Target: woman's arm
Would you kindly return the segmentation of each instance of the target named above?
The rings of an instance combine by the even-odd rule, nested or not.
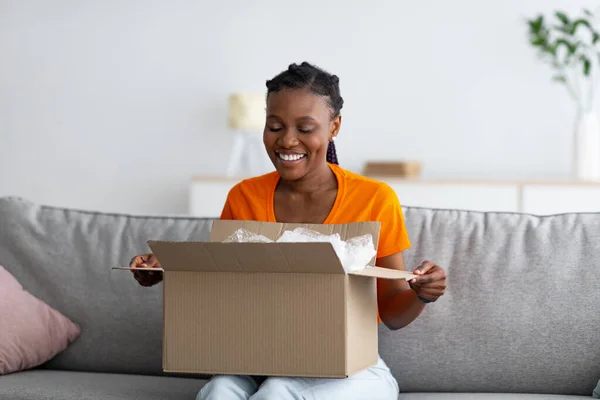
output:
[[[392,280],[378,279],[377,283],[378,303],[380,318],[388,328],[394,330],[402,328],[408,325],[418,317],[426,305],[419,297],[430,302],[435,301],[446,292],[446,273],[441,267],[430,261],[425,261],[412,272],[419,276],[409,282],[402,280]],[[377,266],[385,268],[405,270],[404,258],[402,251],[391,255],[377,259]]]
[[[378,305],[380,318],[388,328],[394,330],[402,328],[408,325],[420,315],[426,305],[418,299],[416,292],[411,289],[408,283],[404,280],[378,279],[377,283]],[[405,270],[404,259],[402,251],[392,255],[377,259],[376,265],[383,268]]]

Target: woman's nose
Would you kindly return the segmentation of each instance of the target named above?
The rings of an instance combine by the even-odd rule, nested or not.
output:
[[[288,129],[284,130],[279,139],[279,145],[282,147],[286,148],[290,148],[296,146],[298,143],[298,139],[295,133],[292,129]]]

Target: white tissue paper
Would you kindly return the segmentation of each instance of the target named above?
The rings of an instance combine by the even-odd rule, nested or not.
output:
[[[240,228],[222,242],[274,242],[267,237],[249,231],[243,228]]]
[[[340,238],[339,234],[326,235],[304,228],[297,228],[292,231],[285,231],[275,242],[330,242],[342,264],[346,273],[369,267],[368,262],[376,255],[376,251],[374,247],[372,235],[368,234],[360,236],[344,241]],[[267,237],[249,231],[243,228],[239,228],[223,242],[274,242]]]

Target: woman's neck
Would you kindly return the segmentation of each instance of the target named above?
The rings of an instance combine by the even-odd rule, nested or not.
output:
[[[333,172],[327,163],[323,163],[322,167],[312,173],[306,175],[302,178],[294,181],[286,181],[282,179],[279,183],[278,188],[283,191],[301,194],[309,194],[319,192],[337,187],[337,180]]]

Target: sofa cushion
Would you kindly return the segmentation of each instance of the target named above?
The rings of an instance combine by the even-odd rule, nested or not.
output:
[[[52,308],[23,289],[22,285],[6,270],[0,265],[0,320],[2,324],[0,331],[0,375],[37,367],[51,359],[57,354],[67,348],[80,334],[80,328],[58,311]]]
[[[408,207],[405,211],[405,219],[413,247],[405,252],[406,268],[412,269],[425,259],[434,259],[448,271],[448,291],[438,302],[428,305],[418,319],[399,331],[380,330],[380,353],[398,379],[400,389],[412,392],[496,392],[573,394],[590,396],[600,376],[600,221],[600,213],[555,215],[540,217],[522,214],[421,209]]]
[[[151,400],[162,400],[166,399],[175,400],[194,400],[197,393],[206,382],[205,380],[176,377],[151,376],[120,374],[90,373],[79,372],[42,370],[38,369],[4,376],[0,377],[0,399],[23,400]]]
[[[145,241],[149,239],[172,240],[208,240],[211,220],[181,217],[137,216],[98,213],[41,206],[23,199],[7,197],[0,199],[0,262],[23,286],[29,292],[80,325],[82,333],[78,340],[44,366],[48,368],[97,372],[118,372],[148,374],[160,374],[162,362],[162,284],[149,288],[140,286],[129,271],[110,270],[112,266],[126,266],[133,255],[150,251]]]
[[[206,382],[205,380],[183,378],[117,374],[70,372],[66,371],[33,370],[0,377],[0,399],[23,400],[94,400],[98,399],[107,400],[161,400],[165,399],[174,400],[194,400],[197,393]],[[399,400],[581,400],[582,396],[526,394],[489,393],[400,393]]]
[[[559,395],[537,394],[505,393],[401,393],[398,400],[581,400],[585,397],[574,395]]]

